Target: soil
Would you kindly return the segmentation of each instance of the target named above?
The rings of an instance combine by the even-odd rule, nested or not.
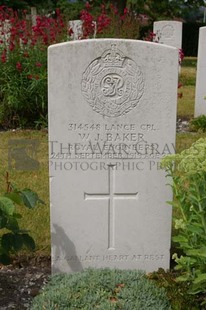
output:
[[[51,266],[50,257],[18,257],[13,263],[12,265],[4,266],[0,265],[0,310],[14,309],[19,310],[23,310],[28,309],[34,297],[39,294],[44,285],[48,282],[51,274]]]

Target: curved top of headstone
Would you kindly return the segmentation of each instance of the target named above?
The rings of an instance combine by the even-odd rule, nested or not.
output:
[[[85,102],[91,107],[93,111],[105,117],[121,117],[134,110],[141,103],[141,99],[145,92],[145,75],[144,68],[146,64],[142,59],[142,54],[149,58],[147,62],[152,62],[153,55],[158,55],[159,61],[163,63],[164,59],[163,54],[167,51],[173,52],[174,47],[162,46],[164,45],[149,42],[133,40],[107,39],[94,39],[90,40],[84,40],[57,44],[49,47],[50,52],[60,49],[64,50],[68,48],[68,52],[71,53],[71,61],[76,62],[80,62],[80,55],[78,59],[78,53],[83,47],[84,53],[84,59],[81,58],[82,66],[74,65],[72,71],[79,70],[80,83],[81,87],[80,91]],[[75,49],[75,53],[71,51]],[[88,61],[84,63],[87,58]]]
[[[166,46],[152,42],[140,40],[128,39],[122,39],[114,38],[116,39],[110,38],[103,38],[99,39],[86,39],[75,41],[70,41],[54,44],[53,44],[48,47],[49,50],[60,47],[64,46],[79,45],[95,45],[108,44],[108,42],[115,42],[124,44],[128,44],[129,46],[133,45],[140,46],[151,46],[156,49],[161,48],[159,49],[165,48],[174,49],[174,47],[170,46]]]
[[[173,46],[177,48],[181,48],[182,46],[182,22],[178,21],[165,20],[163,21],[158,21],[154,22],[153,31],[156,35],[155,37],[155,41],[160,43],[169,45]]]

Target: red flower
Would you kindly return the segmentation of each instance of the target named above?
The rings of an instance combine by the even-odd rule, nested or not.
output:
[[[112,12],[116,15],[120,14],[119,13],[117,7],[112,4],[110,4],[110,8]]]
[[[29,56],[28,52],[25,51],[23,54],[23,55],[25,58],[29,58]]]
[[[30,73],[27,77],[27,78],[31,80],[33,77]]]
[[[73,33],[74,33],[72,28],[69,28],[68,33],[70,37]]]
[[[16,65],[17,70],[20,72],[22,71],[22,66],[20,62],[17,62]]]
[[[48,43],[48,37],[45,33],[43,36],[43,42],[46,46]]]
[[[6,52],[4,51],[1,56],[1,60],[3,64],[4,63],[6,62]]]
[[[28,39],[26,38],[22,38],[22,42],[25,46],[28,42]]]
[[[101,9],[102,13],[105,13],[105,5],[103,4],[101,4]]]
[[[36,67],[42,67],[42,64],[40,62],[36,62]]]
[[[124,8],[124,15],[128,14],[129,10],[126,8]]]
[[[86,2],[85,7],[87,10],[91,9],[91,4],[90,6],[89,2]]]
[[[14,50],[15,46],[13,42],[11,41],[9,46],[9,50],[12,51]]]
[[[179,49],[179,64],[181,64],[184,58],[184,53],[182,49]]]
[[[60,14],[60,9],[57,8],[56,10],[56,14],[59,18]]]

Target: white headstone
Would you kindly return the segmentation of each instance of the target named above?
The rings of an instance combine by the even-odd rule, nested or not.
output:
[[[154,39],[156,41],[162,44],[164,44],[172,46],[177,48],[180,49],[182,48],[182,22],[176,21],[171,21],[167,20],[165,21],[158,21],[154,22],[153,27],[153,31],[156,35]]]
[[[8,42],[10,37],[10,33],[11,25],[10,20],[9,20],[5,19],[7,20],[2,21],[0,25],[0,40],[1,40],[3,44],[7,45],[9,44]]]
[[[52,252],[52,272],[73,272],[89,267],[114,267],[122,269],[142,269],[148,271],[154,271],[160,267],[169,269],[171,227],[171,207],[165,202],[172,199],[171,188],[166,183],[165,173],[159,167],[161,157],[174,150],[176,119],[178,63],[178,49],[154,43],[134,40],[102,39],[92,39],[54,45],[49,47],[49,130],[50,152],[50,185]]]
[[[32,26],[36,26],[37,11],[36,7],[31,7],[31,16]]]
[[[74,21],[69,21],[69,32],[71,32],[70,37],[73,40],[78,40],[83,38],[83,21],[79,20],[72,20]],[[97,29],[97,25],[96,21],[94,21],[92,22],[93,26],[93,38],[97,37],[96,36]]]
[[[206,64],[206,27],[200,27],[199,32],[198,53],[197,65],[196,86],[195,107],[195,117],[197,117],[201,115],[206,115]]]
[[[83,22],[80,20],[71,20],[73,21],[69,21],[69,29],[72,29],[72,32],[70,36],[72,40],[78,40],[82,38],[83,36]]]

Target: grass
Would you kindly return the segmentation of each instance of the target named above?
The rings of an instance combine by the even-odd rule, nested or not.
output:
[[[183,119],[190,119],[194,117],[194,113],[195,93],[196,69],[197,63],[197,58],[193,57],[188,57],[183,60],[183,61],[179,78],[179,83],[181,83],[183,87],[179,88],[179,93],[182,93],[182,98],[179,98],[178,101],[177,112],[178,118]]]
[[[22,189],[26,187],[36,191],[40,197],[45,203],[45,205],[40,205],[33,210],[28,210],[24,208],[19,209],[24,216],[21,222],[22,228],[28,229],[35,240],[37,246],[35,255],[50,255],[50,222],[49,199],[49,189],[48,166],[48,146],[47,142],[48,136],[45,131],[25,130],[23,131],[15,131],[1,132],[0,135],[1,142],[0,153],[0,159],[1,163],[0,170],[0,192],[3,193],[6,189],[5,177],[6,171],[8,171],[11,183],[14,183],[18,188]],[[39,140],[39,145],[37,155],[37,159],[40,164],[40,169],[35,171],[20,171],[12,169],[8,170],[8,141],[11,139],[35,139]],[[183,63],[181,70],[180,79],[181,82],[186,81],[181,90],[183,93],[183,98],[178,100],[178,118],[189,119],[193,118],[194,102],[194,83],[196,67],[196,58],[186,58]],[[188,147],[195,141],[201,137],[206,137],[206,134],[194,133],[178,133],[176,141],[176,152],[179,152]]]
[[[206,138],[206,133],[178,133],[176,137],[176,152],[178,153],[184,150],[185,149],[189,148],[194,142],[201,138]]]
[[[45,203],[45,205],[39,204],[36,208],[32,210],[17,206],[19,213],[23,214],[23,217],[20,221],[21,227],[30,231],[30,233],[36,242],[36,255],[50,255],[50,223],[49,200],[49,190],[48,167],[48,156],[47,133],[44,131],[11,131],[7,132],[0,132],[0,138],[1,142],[0,155],[1,166],[0,167],[0,193],[4,193],[6,190],[6,184],[5,175],[8,170],[10,182],[20,189],[27,188],[34,190]],[[37,159],[40,164],[39,170],[29,171],[24,171],[9,169],[8,164],[8,141],[11,139],[38,139],[40,143],[37,152]]]

